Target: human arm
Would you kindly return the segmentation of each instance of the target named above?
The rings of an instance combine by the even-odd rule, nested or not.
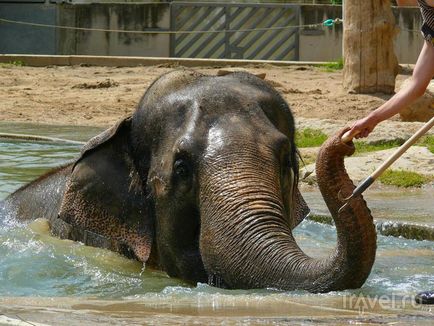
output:
[[[352,125],[349,136],[359,138],[367,137],[371,131],[375,128],[377,124],[393,116],[398,113],[404,108],[412,103],[418,98],[423,95],[430,82],[434,75],[434,48],[429,42],[424,42],[424,44],[417,61],[414,69],[411,81],[407,86],[403,88],[385,103],[362,119],[358,120]]]

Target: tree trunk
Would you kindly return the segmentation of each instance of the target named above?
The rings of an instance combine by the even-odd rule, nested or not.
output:
[[[398,70],[398,64],[393,45],[393,40],[397,32],[395,25],[395,20],[391,8],[391,0],[346,0],[344,7],[344,57],[345,63],[343,73],[344,80],[343,81],[344,88],[351,93],[374,93],[378,92],[387,93],[393,93],[395,86],[395,80]]]

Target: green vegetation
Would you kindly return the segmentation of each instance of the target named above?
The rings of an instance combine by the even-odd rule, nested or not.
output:
[[[371,144],[361,141],[354,142],[357,154],[371,152],[389,149],[392,148],[401,146],[403,142],[398,140],[392,140],[390,141],[386,141],[373,144]]]
[[[16,61],[12,61],[5,63],[0,63],[0,67],[18,66],[23,66],[26,64],[22,61],[18,60]]]
[[[421,175],[417,173],[408,171],[400,170],[386,170],[384,174],[379,177],[379,181],[384,184],[407,188],[408,187],[419,187],[428,182],[429,180],[428,178]]]
[[[328,138],[326,134],[325,134],[319,130],[308,128],[307,128],[300,131],[296,131],[295,140],[297,146],[301,148],[306,147],[314,147],[321,146],[324,141]]]
[[[329,72],[333,72],[338,70],[342,70],[344,66],[344,62],[342,57],[335,62],[331,62],[323,64],[320,64],[319,67],[324,68],[324,71]]]
[[[301,148],[306,147],[314,147],[321,146],[324,141],[328,138],[321,130],[309,128],[307,128],[300,131],[296,131],[295,141],[297,146]],[[356,154],[378,151],[394,148],[401,146],[405,141],[400,139],[394,139],[396,140],[384,141],[376,143],[369,143],[362,141],[355,141]],[[434,154],[434,135],[430,135],[424,137],[415,144],[419,146],[424,146],[428,148]]]
[[[434,153],[434,135],[430,135],[422,138],[417,144],[417,145],[426,146],[430,151],[430,152]]]
[[[372,144],[367,143],[362,141],[358,141],[354,142],[357,154],[376,151],[384,150],[401,146],[404,141],[396,139],[397,140],[386,141],[378,143]],[[434,154],[434,135],[429,135],[431,136],[425,136],[415,144],[419,146],[424,146],[428,148]]]

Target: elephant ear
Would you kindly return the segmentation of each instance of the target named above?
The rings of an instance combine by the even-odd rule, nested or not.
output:
[[[115,137],[119,130],[126,126],[128,127],[132,121],[130,116],[116,122],[114,126],[106,130],[92,138],[83,146],[80,152],[80,156],[75,163],[73,167],[83,159],[85,155],[89,154],[95,149],[99,147],[105,143],[109,141],[114,137]]]
[[[55,233],[64,238],[81,241],[87,244],[110,249],[131,256],[135,256],[141,261],[146,262],[150,256],[154,230],[154,223],[140,179],[133,163],[129,141],[131,118],[127,118],[92,139],[85,145],[79,158],[73,166],[71,176],[67,183],[57,223],[53,229]]]

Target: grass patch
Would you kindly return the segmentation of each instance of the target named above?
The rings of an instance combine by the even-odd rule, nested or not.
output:
[[[354,142],[357,154],[358,153],[362,153],[378,151],[384,150],[401,146],[403,142],[399,140],[393,140],[389,141],[386,141],[374,144],[370,144],[362,141]]]
[[[322,145],[325,140],[329,137],[320,130],[311,128],[307,128],[302,130],[297,130],[295,136],[295,140],[297,147],[301,148],[312,147],[317,147]],[[405,142],[401,139],[394,139],[396,140],[384,141],[380,142],[371,144],[363,141],[356,141],[354,142],[357,154],[379,151],[394,148],[401,146]],[[430,135],[424,137],[415,144],[419,146],[424,146],[428,148],[434,154],[434,135]]]
[[[321,146],[324,141],[329,137],[321,131],[315,129],[307,128],[300,131],[296,131],[295,140],[297,146],[301,148],[306,147],[316,147]]]
[[[334,72],[338,70],[342,70],[344,66],[343,58],[341,58],[336,61],[337,62],[331,62],[323,64],[317,65],[322,68],[327,72]]]
[[[407,188],[408,187],[419,187],[428,182],[429,180],[428,178],[414,172],[405,171],[401,170],[387,170],[379,177],[379,181],[384,184]]]
[[[5,63],[0,63],[0,67],[18,66],[23,66],[26,64],[22,61],[18,60],[16,61],[12,61]]]
[[[434,135],[430,135],[422,138],[417,144],[418,145],[426,146],[430,151],[432,153],[434,153]]]
[[[354,142],[357,153],[362,153],[371,152],[389,149],[394,148],[401,146],[404,142],[401,140],[392,140],[390,141],[386,141],[374,144],[371,144],[361,141]],[[430,135],[424,137],[415,144],[419,146],[424,146],[428,148],[434,154],[434,135]]]

